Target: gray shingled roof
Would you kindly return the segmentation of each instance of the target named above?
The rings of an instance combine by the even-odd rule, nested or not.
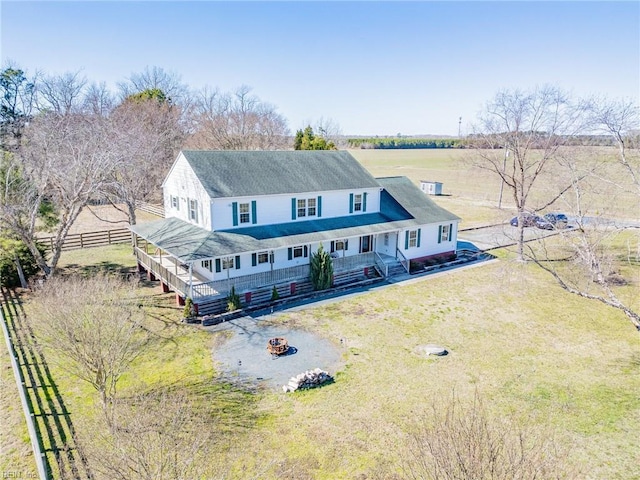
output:
[[[428,224],[447,221],[460,220],[460,218],[447,210],[439,206],[421,190],[413,184],[409,178],[402,176],[396,177],[382,177],[376,179],[381,186],[420,224]]]
[[[187,150],[182,152],[207,191],[211,198],[251,196],[371,188],[379,187],[373,176],[353,157],[347,151],[191,151]]]
[[[407,177],[390,177],[377,179],[385,189],[381,194],[381,212],[374,213],[300,221],[273,225],[255,226],[223,231],[210,232],[176,218],[171,218],[130,226],[131,230],[182,261],[187,262],[208,258],[280,248],[325,240],[331,240],[380,233],[427,224],[460,219],[437,205],[419,189]]]

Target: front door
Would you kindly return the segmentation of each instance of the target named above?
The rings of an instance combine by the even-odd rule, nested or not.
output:
[[[360,253],[366,253],[371,251],[372,249],[372,238],[369,234],[368,236],[365,236],[361,237],[360,242]]]

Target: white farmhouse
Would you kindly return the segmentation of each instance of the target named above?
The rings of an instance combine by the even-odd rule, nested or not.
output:
[[[181,151],[163,183],[165,219],[131,226],[139,268],[161,282],[165,291],[175,291],[179,303],[191,297],[201,312],[221,309],[232,285],[247,305],[269,297],[275,286],[280,296],[295,294],[308,287],[310,257],[321,246],[331,253],[336,283],[344,283],[365,276],[386,275],[400,268],[409,271],[410,262],[435,257],[455,257],[458,217],[438,206],[406,177],[374,178],[346,151]]]

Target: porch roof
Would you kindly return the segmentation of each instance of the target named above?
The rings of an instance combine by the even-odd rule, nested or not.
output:
[[[246,227],[229,230],[211,232],[176,218],[171,218],[130,226],[133,232],[185,263],[202,259],[282,248],[322,241],[327,241],[382,233],[434,223],[460,219],[437,205],[405,177],[390,177],[377,179],[384,188],[381,193],[380,212],[333,218],[324,218],[271,225]]]

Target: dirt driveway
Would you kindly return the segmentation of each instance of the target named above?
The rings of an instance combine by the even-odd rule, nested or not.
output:
[[[258,318],[242,317],[205,329],[213,333],[227,331],[231,333],[230,337],[214,348],[212,354],[217,367],[228,376],[261,384],[268,388],[279,389],[286,385],[290,377],[315,368],[321,368],[333,376],[341,368],[342,364],[340,348],[329,341],[309,332],[284,326],[273,326]],[[286,337],[291,353],[278,357],[270,355],[267,350],[267,341],[274,337]]]

